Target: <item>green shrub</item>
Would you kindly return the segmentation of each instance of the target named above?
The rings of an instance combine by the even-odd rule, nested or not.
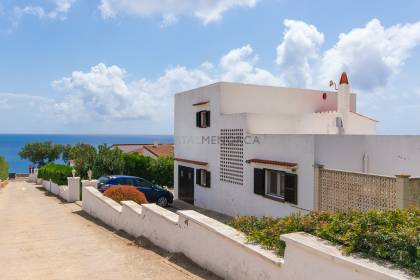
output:
[[[9,173],[9,168],[8,163],[4,157],[0,156],[0,180],[4,180],[8,179]]]
[[[92,170],[94,178],[98,178],[102,176],[113,175],[122,175],[124,168],[124,162],[122,156],[122,151],[118,149],[115,149],[105,144],[98,145],[98,151],[96,156],[94,162]]]
[[[146,156],[140,155],[137,153],[123,153],[122,157],[124,161],[124,174],[127,175],[141,177],[146,179],[157,185],[165,186],[169,187],[173,187],[174,173],[174,161],[172,157],[160,157],[156,159]]]
[[[130,200],[140,204],[148,203],[147,199],[144,193],[136,189],[136,188],[132,186],[128,186],[120,185],[122,186],[117,186],[107,189],[104,193],[105,196],[110,198],[119,203],[122,201],[126,201]]]
[[[315,212],[308,215],[294,215],[283,218],[274,218],[238,217],[231,221],[230,225],[246,234],[250,242],[256,243],[267,249],[274,250],[278,255],[283,255],[285,247],[284,242],[280,240],[279,236],[286,233],[303,231],[342,246],[344,254],[356,252],[362,253],[368,256],[385,260],[407,269],[417,276],[420,276],[420,210],[403,210],[356,212],[344,213]]]
[[[80,143],[75,145],[70,148],[66,147],[63,153],[64,159],[69,160],[67,161],[74,160],[74,167],[76,171],[77,176],[79,176],[83,179],[87,179],[87,174],[89,169],[93,169],[94,162],[97,155],[97,152],[95,147],[89,144]]]
[[[122,157],[124,161],[124,174],[127,175],[141,177],[150,180],[152,180],[152,172],[151,168],[153,159],[150,157],[144,156],[137,153],[124,153],[123,152]]]
[[[162,186],[166,186],[171,188],[173,187],[174,177],[174,161],[172,157],[158,157],[157,159],[153,159],[151,163],[151,179],[154,183],[159,185]]]
[[[59,185],[67,185],[67,177],[71,177],[72,175],[72,169],[70,166],[59,164],[47,164],[40,168],[38,172],[38,177],[43,179],[44,180],[50,180],[55,183]]]

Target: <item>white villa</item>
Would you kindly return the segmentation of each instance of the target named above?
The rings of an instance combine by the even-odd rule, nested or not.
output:
[[[328,168],[364,173],[392,176],[402,173],[420,177],[420,136],[376,136],[376,120],[357,113],[356,95],[350,92],[347,76],[344,72],[340,80],[338,92],[329,92],[312,90],[228,83],[222,82],[176,94],[175,99],[175,197],[201,207],[232,215],[281,216],[298,211],[310,211],[317,208],[315,179],[316,175],[314,166],[322,165]]]

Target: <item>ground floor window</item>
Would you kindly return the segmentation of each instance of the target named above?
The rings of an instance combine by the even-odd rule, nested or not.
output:
[[[275,196],[280,198],[284,198],[285,190],[285,172],[276,171],[270,170],[266,170],[265,173],[266,180],[265,181],[265,194],[268,195]]]
[[[298,178],[297,174],[288,172],[275,170],[254,168],[254,192],[255,194],[281,201],[285,201],[294,204],[298,204]]]
[[[196,169],[196,184],[201,185],[199,186],[210,188],[211,177],[211,173],[208,171],[204,169]]]

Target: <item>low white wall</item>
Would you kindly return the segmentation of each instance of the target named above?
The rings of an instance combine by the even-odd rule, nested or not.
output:
[[[69,177],[67,178],[68,182],[68,186],[69,190],[68,199],[67,201],[72,202],[78,201],[81,199],[80,192],[80,177]]]
[[[368,280],[387,279],[412,279],[401,271],[391,269],[373,262],[361,257],[345,256],[341,253],[337,247],[331,245],[326,241],[305,233],[292,233],[290,234],[282,235],[281,239],[286,242],[284,273],[285,279],[336,279],[345,280],[364,279]]]
[[[36,168],[32,170],[29,174],[28,181],[30,182],[37,183],[38,175],[38,169]]]
[[[44,189],[50,192],[51,182],[47,180],[42,180],[42,185]]]
[[[83,198],[84,188],[88,187],[92,187],[97,188],[99,181],[97,180],[82,180],[81,182],[82,188],[81,186],[82,190],[82,196]]]
[[[95,187],[85,187],[83,191],[83,210],[87,213],[115,229],[124,231],[135,237],[142,236],[148,239],[156,245],[172,252],[179,252],[184,254],[199,265],[226,279],[253,279],[312,279],[316,280],[335,279],[339,274],[341,279],[408,279],[405,275],[397,271],[384,268],[365,260],[357,260],[351,257],[343,256],[336,247],[324,244],[308,234],[297,233],[286,235],[282,237],[287,246],[284,260],[278,257],[271,252],[254,245],[248,244],[244,235],[236,230],[226,225],[194,211],[180,211],[176,214],[154,204],[139,205],[131,201],[125,201],[120,205],[114,201],[105,197]],[[322,270],[319,274],[318,269]]]
[[[55,183],[50,180],[50,181],[39,179],[37,179],[38,182],[42,184],[43,188],[49,192],[53,193],[53,194],[62,198],[66,201],[69,202],[74,202],[78,200],[79,200],[80,192],[80,179],[79,177],[76,177],[72,178],[67,178],[68,180],[68,186],[64,185],[59,185]]]
[[[106,224],[118,230],[121,229],[120,226],[121,221],[120,219],[120,215],[122,211],[122,206],[113,200],[104,196],[98,191],[93,187],[84,187],[82,196],[83,200],[83,210],[88,213],[88,214],[97,218],[104,222]]]
[[[98,180],[83,180],[81,181],[82,183],[82,187],[87,187],[89,186],[97,188],[97,186],[99,182]]]

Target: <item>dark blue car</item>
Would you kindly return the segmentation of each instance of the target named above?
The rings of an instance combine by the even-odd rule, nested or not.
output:
[[[144,193],[149,203],[155,203],[162,207],[167,207],[169,203],[173,203],[173,194],[169,191],[159,186],[154,185],[150,182],[144,179],[139,177],[129,176],[107,176],[99,178],[98,190],[103,193],[108,188],[120,185],[126,185],[133,186],[140,191]]]

